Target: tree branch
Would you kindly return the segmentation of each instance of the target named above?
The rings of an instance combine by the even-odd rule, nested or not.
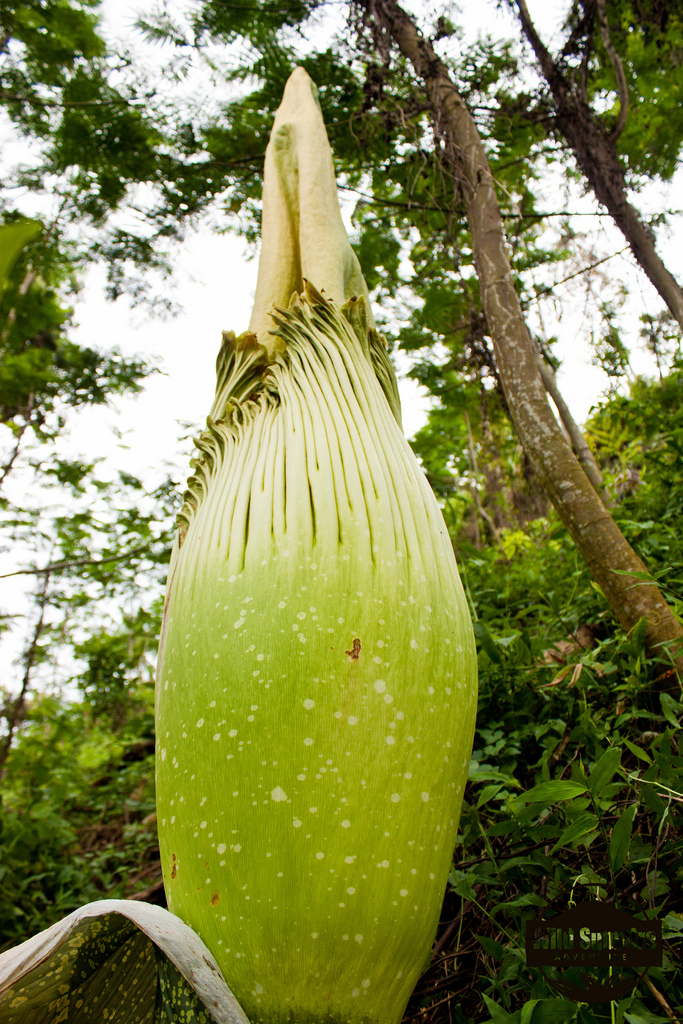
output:
[[[617,80],[620,108],[616,124],[609,136],[610,142],[615,142],[623,130],[627,120],[629,100],[626,78],[623,65],[611,41],[606,11],[605,0],[597,0],[601,35],[604,47],[614,68]]]
[[[625,245],[625,247],[582,268],[563,278],[549,286],[537,289],[536,294],[537,298],[547,294],[551,294],[554,289],[560,285],[590,271],[603,263],[627,251],[630,247]]]
[[[108,557],[103,559],[86,559],[54,563],[42,568],[32,568],[20,570],[6,574],[0,574],[0,579],[12,577],[25,574],[30,575],[34,575],[47,574],[75,567],[90,566],[98,566],[127,559],[149,548],[145,543],[122,554]]]
[[[587,476],[597,493],[601,496],[607,507],[612,504],[611,499],[604,485],[602,475],[582,432],[572,415],[558,387],[554,370],[544,357],[543,353],[539,349],[537,357],[540,373],[547,391],[555,406],[569,437],[573,449]]]
[[[471,466],[474,476],[474,480],[472,488],[472,492],[477,510],[486,523],[493,538],[497,544],[503,556],[507,559],[501,538],[500,532],[491,516],[483,506],[478,487],[479,471],[474,446],[473,437],[468,413],[465,411],[465,418],[468,436],[468,443]]]
[[[1,469],[0,476],[0,489],[2,487],[13,466],[21,448],[21,444],[24,434],[30,423],[30,407],[33,396],[29,396],[29,405],[26,411],[24,420],[16,436],[15,444],[11,454],[5,464]]]
[[[50,575],[46,573],[38,598],[39,616],[28,648],[24,656],[24,672],[20,691],[15,700],[8,703],[2,713],[7,722],[7,733],[0,745],[0,779],[4,773],[4,766],[8,757],[15,732],[23,719],[26,699],[30,686],[32,669],[35,665],[39,642],[45,627],[45,615],[47,606],[49,602],[48,591]]]
[[[550,83],[551,77],[557,84],[561,80],[566,90],[567,86],[566,81],[559,71],[550,53],[539,36],[533,23],[525,0],[517,0],[520,20],[524,34],[532,47],[542,69],[544,75]]]
[[[26,103],[35,106],[67,108],[96,107],[116,105],[135,105],[133,101],[122,97],[118,99],[63,102],[55,100],[44,100],[36,97],[15,95],[0,90],[0,101],[4,101]],[[141,99],[138,104],[141,106],[145,105],[147,101]]]
[[[380,196],[373,196],[352,187],[338,184],[338,189],[355,194],[368,201],[370,205],[388,206],[407,209],[418,209],[430,212],[444,212],[440,206],[407,201],[403,201],[391,199]],[[544,211],[529,213],[500,211],[504,219],[527,219],[532,220],[556,217],[569,217],[582,216],[599,217],[605,215],[599,212],[580,212],[564,211],[550,212]],[[620,252],[626,251],[623,248]]]

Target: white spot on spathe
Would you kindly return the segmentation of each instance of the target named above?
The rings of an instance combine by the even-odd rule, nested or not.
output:
[[[245,621],[244,617],[241,617],[233,623],[233,628],[237,629],[241,627],[244,623]]]
[[[364,988],[368,988],[370,985],[370,979],[365,979],[361,982],[361,986]]]
[[[401,799],[399,794],[397,793],[393,793],[390,798],[393,803],[398,803]]]
[[[385,737],[385,742],[389,745],[395,744],[395,740],[394,736],[389,736]]]
[[[354,938],[355,938],[355,940],[358,944],[362,944],[363,938],[362,934],[356,934]]]
[[[279,785],[271,791],[271,799],[275,802],[279,802],[287,800],[287,795]]]
[[[313,939],[317,939],[318,935],[318,933],[311,933],[311,938]]]
[[[241,847],[242,848],[240,844],[236,844],[233,848],[233,849],[235,853],[239,853],[241,851]]]
[[[385,692],[386,688],[386,684],[384,680],[379,679],[374,682],[374,688],[377,693],[381,693]]]
[[[232,729],[231,731],[230,729],[229,735],[232,739],[233,738],[237,735],[237,731],[236,729]]]
[[[339,624],[343,624],[345,621],[345,619],[340,617],[337,620]]]
[[[415,639],[411,639],[410,641],[410,645],[412,649],[417,650],[418,648],[418,644],[416,640]]]
[[[316,855],[316,859],[321,860],[325,857],[324,852],[317,852]]]
[[[309,710],[313,708],[315,706],[315,702],[312,699],[308,698],[303,701],[303,705],[305,709]]]
[[[161,759],[163,762],[166,758],[166,754],[167,754],[166,748],[163,748],[161,752]]]
[[[389,863],[388,859],[378,863],[376,867],[387,868],[389,867]]]
[[[360,993],[360,989],[358,988],[354,988],[351,993],[352,997],[352,998],[356,998]]]
[[[421,794],[421,798],[423,802],[428,802],[430,798],[430,796],[428,792],[424,792]]]
[[[217,846],[217,854],[221,854],[225,853],[226,849],[226,844],[222,843]]]
[[[197,728],[201,728],[202,727],[204,723],[204,719],[202,718],[201,718],[197,721],[196,726]]]
[[[407,896],[408,894],[408,890],[405,889],[401,889],[400,892],[400,896],[403,897]]]
[[[262,985],[257,983],[255,986],[254,990],[254,994],[258,995],[263,994],[263,989]]]
[[[356,890],[354,887],[348,887],[347,890],[346,890],[349,895],[351,895],[355,894]]]
[[[346,819],[341,822],[341,827],[346,828],[350,827],[351,823],[348,819]]]
[[[302,620],[306,618],[306,613],[302,611],[298,613],[297,614],[297,619]]]
[[[300,774],[297,776],[297,780],[301,781],[305,781],[306,777],[305,774]]]
[[[354,725],[358,723],[358,718],[354,716],[349,716],[347,720],[349,725],[355,726]]]
[[[293,828],[297,828],[301,827],[302,823],[299,819],[294,819],[293,822]]]
[[[304,745],[309,746],[313,744],[313,739],[309,737],[305,738],[304,739]]]
[[[280,601],[278,605],[278,606],[280,609],[284,609],[286,606],[286,602],[284,601]]]
[[[215,741],[219,741],[221,739],[221,735],[222,734],[218,733],[213,736],[213,740]]]
[[[388,704],[392,704],[394,699],[392,695],[388,693],[384,695],[384,701]]]
[[[356,859],[356,855],[351,855],[353,856],[346,856],[344,859],[346,864],[352,864],[355,860]]]

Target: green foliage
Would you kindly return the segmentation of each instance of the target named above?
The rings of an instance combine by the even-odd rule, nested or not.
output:
[[[52,565],[53,571],[39,574],[36,591],[40,613],[18,667],[28,685],[18,694],[6,677],[0,692],[0,821],[0,948],[17,942],[87,902],[107,896],[126,896],[160,886],[154,810],[154,664],[161,618],[161,593],[170,551],[175,488],[170,481],[148,495],[138,479],[126,474],[114,482],[97,479],[92,465],[58,462],[50,466],[48,479],[52,479],[52,503],[40,510],[4,504],[5,532],[40,565]]]
[[[105,727],[99,726],[86,709],[49,696],[34,700],[17,746],[13,749],[2,786],[0,845],[0,949],[13,945],[87,902],[111,896],[128,896],[155,880],[158,862],[154,822],[153,755],[153,700],[149,691],[144,705],[124,733],[116,738]]]
[[[629,95],[629,112],[625,129],[618,141],[619,152],[629,172],[638,180],[645,176],[670,180],[677,167],[683,142],[683,112],[679,101],[683,84],[683,66],[681,45],[683,18],[680,7],[636,0],[611,0],[607,7],[611,38],[625,71]],[[613,67],[605,54],[596,25],[596,53],[590,90],[594,98],[614,97],[616,89]],[[612,120],[612,111],[604,119]]]
[[[10,272],[19,254],[26,244],[32,240],[43,229],[40,222],[22,218],[16,222],[0,226],[0,296],[8,283]]]
[[[66,411],[70,408],[108,403],[115,395],[140,392],[142,380],[154,371],[141,359],[125,359],[116,351],[103,352],[87,346],[79,346],[68,339],[72,310],[64,305],[72,270],[59,249],[48,237],[26,244],[9,272],[0,299],[0,419],[15,434],[23,425],[30,426],[41,438],[54,437],[61,429]],[[34,222],[21,221],[4,225],[2,231],[15,231],[25,224],[33,226],[30,234],[35,235]]]

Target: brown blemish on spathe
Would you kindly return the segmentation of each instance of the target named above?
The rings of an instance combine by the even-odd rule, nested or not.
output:
[[[216,906],[219,902],[220,896],[219,898],[219,893],[220,892],[216,891],[211,898],[210,902],[212,906]]]
[[[177,858],[174,852],[172,855],[172,862],[171,879],[174,880],[177,874]]]
[[[361,642],[359,638],[355,638],[353,641],[352,649],[345,652],[350,661],[356,661],[359,659],[361,648]]]

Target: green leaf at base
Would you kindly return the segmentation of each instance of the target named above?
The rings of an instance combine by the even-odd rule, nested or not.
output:
[[[191,1024],[249,1024],[247,1018],[226,984],[213,957],[197,934],[176,916],[159,907],[132,900],[104,900],[85,905],[61,921],[0,956],[0,1019],[5,1024],[88,1024],[105,1020],[110,1024],[172,1024],[179,1019]]]

